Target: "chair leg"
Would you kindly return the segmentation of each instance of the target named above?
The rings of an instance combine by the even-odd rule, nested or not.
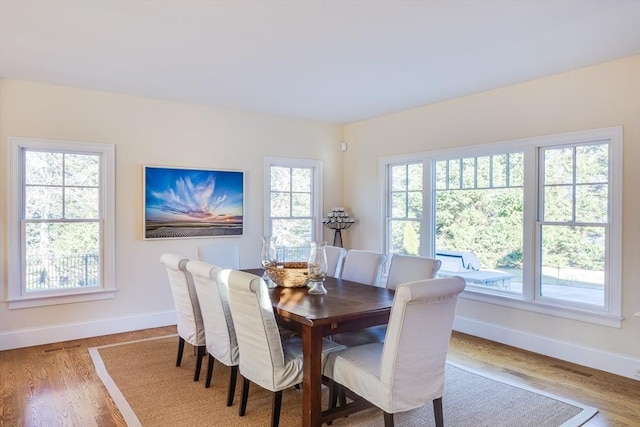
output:
[[[346,406],[347,402],[346,401],[346,394],[345,387],[341,385],[338,385],[338,391],[339,405],[342,406]]]
[[[332,379],[328,379],[329,397],[329,409],[333,409],[336,408],[338,399],[338,386],[336,382]],[[331,426],[333,421],[329,421],[328,420],[327,425]]]
[[[443,418],[443,414],[442,397],[433,400],[433,405],[435,420],[436,427],[443,427],[444,425]]]
[[[282,390],[274,392],[272,409],[272,418],[271,427],[278,427],[279,423],[281,407],[282,397]]]
[[[206,352],[206,347],[204,346],[198,346],[197,349],[197,354],[195,370],[194,377],[194,381],[198,381],[199,379],[201,368],[202,362],[204,358],[204,356]]]
[[[179,337],[178,348],[177,358],[176,363],[176,367],[180,367],[182,358],[184,352],[185,340],[181,337]]]
[[[211,383],[214,365],[214,357],[210,354],[209,353],[208,357],[207,376],[206,374],[205,388],[209,388]]]
[[[332,409],[336,407],[337,406],[338,396],[338,387],[336,382],[332,379],[330,379],[329,382],[328,386],[329,390],[329,408]]]
[[[227,402],[227,406],[232,406],[233,404],[237,379],[238,367],[237,365],[231,367],[230,379],[229,382]]]
[[[244,416],[246,412],[246,409],[248,397],[250,383],[248,379],[244,378],[243,379],[243,387],[242,391],[241,402],[239,412],[239,416]]]
[[[384,426],[387,427],[394,427],[394,418],[392,413],[383,412],[384,414]]]

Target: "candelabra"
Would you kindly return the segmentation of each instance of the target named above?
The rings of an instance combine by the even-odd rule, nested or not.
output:
[[[333,208],[332,211],[327,213],[326,217],[322,219],[323,224],[328,228],[334,230],[334,237],[333,246],[337,246],[342,247],[342,238],[341,231],[349,228],[355,221],[355,219],[349,217],[349,213],[344,211],[344,208]]]

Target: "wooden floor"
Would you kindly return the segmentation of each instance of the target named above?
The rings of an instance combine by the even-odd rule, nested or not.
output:
[[[164,327],[133,332],[6,351],[0,352],[0,426],[125,426],[122,417],[97,376],[87,350],[90,347],[176,333],[174,327]],[[585,425],[590,426],[640,426],[640,381],[625,378],[454,332],[449,353],[449,359],[483,371],[515,381],[596,407],[600,412]]]

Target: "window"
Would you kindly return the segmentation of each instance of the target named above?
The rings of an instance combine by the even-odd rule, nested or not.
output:
[[[111,298],[115,289],[113,265],[113,240],[114,202],[113,191],[114,169],[114,149],[112,145],[17,138],[11,138],[11,234],[9,304],[11,308],[17,308]]]
[[[436,257],[442,260],[441,276],[460,275],[468,282],[464,297],[617,327],[621,320],[621,161],[622,129],[617,127],[448,150],[444,150],[381,160],[385,172],[386,246],[389,253],[417,254]],[[416,183],[422,179],[423,187]]]
[[[537,296],[599,307],[605,307],[605,260],[609,210],[609,143],[604,141],[593,143],[556,147],[545,147],[540,149],[540,169],[540,216],[537,221],[540,257],[538,263]]]
[[[278,259],[284,261],[298,261],[294,257],[306,259],[308,254],[309,242],[320,239],[322,235],[321,212],[322,188],[322,165],[321,161],[275,158],[266,158],[265,163],[265,219],[264,234],[277,237],[276,243],[279,253]],[[284,253],[285,247],[288,254]]]
[[[435,161],[434,203],[435,207],[435,255],[442,260],[441,274],[463,274],[469,286],[488,288],[511,293],[522,294],[523,217],[523,178],[524,174],[523,151]],[[482,271],[478,271],[478,262],[482,267]]]
[[[389,189],[388,208],[389,215],[387,221],[388,239],[387,254],[418,255],[420,251],[420,236],[423,207],[423,167],[421,163],[394,164],[388,166]]]

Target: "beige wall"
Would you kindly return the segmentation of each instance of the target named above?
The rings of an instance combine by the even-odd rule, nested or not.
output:
[[[528,341],[536,343],[535,351],[590,364],[571,355],[582,350],[594,357],[615,355],[611,360],[640,364],[640,318],[631,315],[640,310],[640,167],[640,55],[601,65],[448,101],[378,118],[343,126],[161,101],[151,99],[10,80],[0,80],[0,216],[0,301],[6,299],[7,269],[8,136],[16,136],[116,143],[117,195],[117,279],[119,291],[114,300],[8,311],[5,302],[0,302],[0,349],[5,339],[28,335],[41,341],[78,337],[78,327],[86,336],[152,326],[170,317],[173,307],[164,272],[159,263],[160,254],[171,251],[195,256],[195,246],[209,240],[142,241],[142,164],[194,167],[214,167],[246,170],[246,235],[237,239],[243,254],[243,267],[258,265],[262,218],[263,157],[268,156],[312,158],[324,160],[324,209],[344,205],[359,221],[344,236],[347,247],[381,250],[378,181],[378,161],[382,157],[448,147],[463,146],[618,125],[624,125],[623,314],[625,318],[620,329],[605,327],[468,300],[459,301],[458,317],[477,329],[479,335],[516,345]],[[339,148],[344,136],[349,148],[344,155]],[[325,231],[326,240],[334,237]]]
[[[548,342],[568,343],[577,348],[594,349],[598,352],[624,355],[640,362],[640,317],[634,317],[632,313],[640,311],[640,125],[640,55],[604,64],[464,97],[387,116],[351,124],[345,127],[345,140],[350,144],[345,159],[345,203],[361,221],[350,231],[350,244],[355,247],[377,250],[382,249],[378,185],[378,162],[381,157],[420,152],[448,147],[464,146],[620,125],[624,126],[623,217],[623,321],[621,329],[595,325],[468,300],[460,300],[457,315],[474,323],[479,329],[497,327],[506,342],[508,332],[535,339],[542,336]],[[493,339],[495,334],[487,332]]]
[[[222,239],[142,241],[142,165],[150,165],[234,169],[245,171],[245,236],[231,239],[241,246],[243,267],[258,267],[263,223],[263,164],[265,156],[321,159],[324,163],[324,203],[328,208],[342,203],[342,126],[161,101],[152,99],[11,80],[0,80],[0,195],[0,205],[2,245],[0,249],[0,301],[5,301],[7,276],[8,137],[15,136],[111,143],[116,145],[116,272],[118,292],[113,300],[14,310],[8,310],[5,302],[0,302],[0,340],[14,341],[17,333],[27,337],[30,331],[42,331],[41,336],[56,340],[55,328],[62,325],[72,337],[77,331],[74,325],[87,324],[87,335],[110,332],[109,322],[117,327],[135,329],[171,316],[173,305],[166,277],[159,260],[161,253],[173,252],[195,257],[197,245]]]

